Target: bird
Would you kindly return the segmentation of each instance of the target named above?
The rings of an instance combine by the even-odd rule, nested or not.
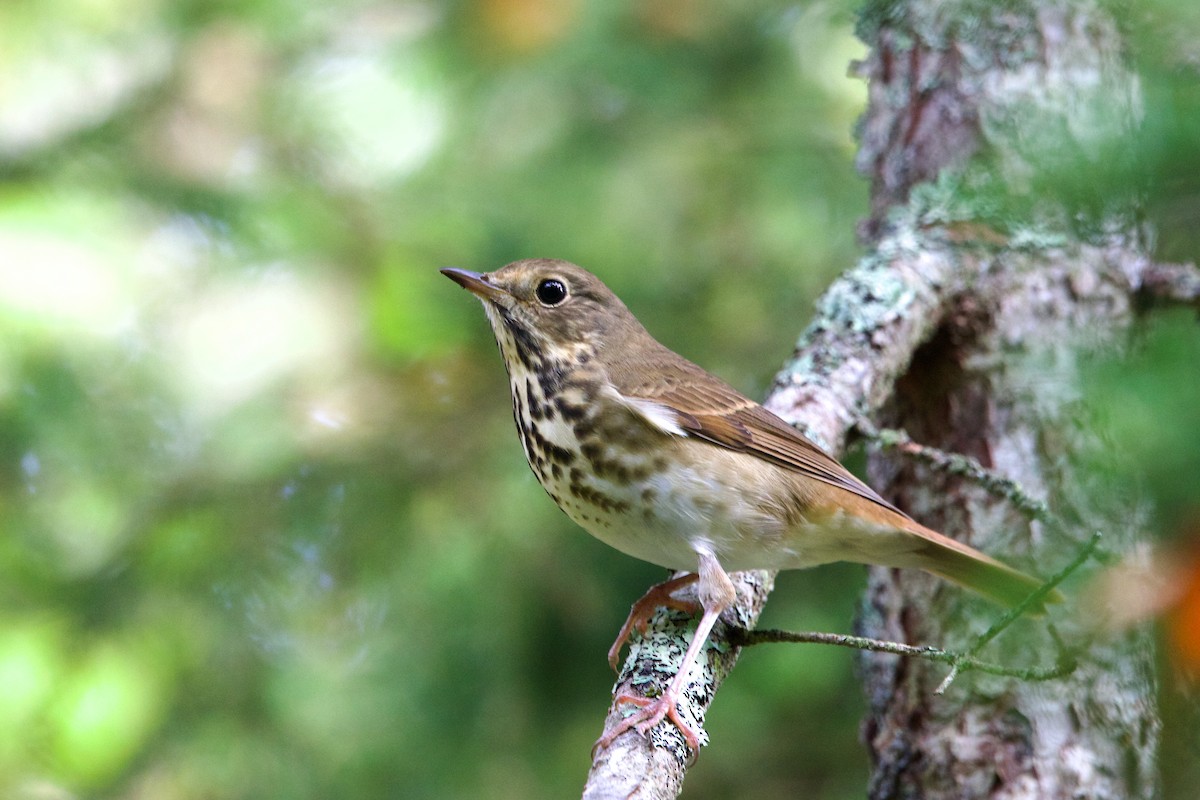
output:
[[[527,462],[549,497],[578,525],[603,542],[633,557],[685,574],[651,588],[635,606],[608,655],[614,669],[623,643],[662,605],[702,613],[677,674],[656,698],[621,693],[614,702],[638,707],[596,742],[601,749],[632,728],[644,735],[665,719],[676,726],[694,752],[700,749],[700,734],[680,715],[678,704],[691,667],[721,613],[733,604],[736,594],[728,573],[750,569],[793,570],[839,561],[925,570],[1007,606],[1017,606],[1043,585],[1039,580],[917,522],[883,498],[787,422],[714,375],[658,342],[614,293],[595,275],[567,261],[525,258],[484,274],[450,266],[440,271],[481,300],[508,374],[514,419]],[[695,582],[697,602],[675,598],[674,592]]]

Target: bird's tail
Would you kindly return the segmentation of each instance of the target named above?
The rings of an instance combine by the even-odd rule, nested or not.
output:
[[[916,554],[918,567],[967,588],[1007,607],[1017,606],[1043,585],[1043,581],[1013,568],[975,549],[916,524],[917,530],[911,530],[926,541]],[[1063,596],[1055,589],[1030,611],[1035,614],[1045,613],[1044,603],[1062,602]]]

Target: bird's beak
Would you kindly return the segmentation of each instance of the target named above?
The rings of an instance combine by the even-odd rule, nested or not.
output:
[[[483,300],[503,305],[510,299],[510,295],[502,289],[489,282],[483,274],[459,268],[441,268],[440,272]]]

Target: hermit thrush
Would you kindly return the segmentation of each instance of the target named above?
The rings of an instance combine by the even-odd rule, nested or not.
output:
[[[655,340],[602,281],[578,266],[555,259],[517,261],[486,275],[449,267],[441,272],[481,299],[507,368],[516,423],[526,458],[547,493],[572,520],[601,540],[630,555],[675,570],[695,572],[657,587],[638,603],[609,654],[612,663],[633,627],[643,625],[656,604],[677,604],[670,592],[696,579],[703,614],[677,675],[659,698],[618,697],[641,708],[598,742],[602,747],[631,727],[645,733],[666,716],[696,749],[698,738],[675,709],[688,672],[719,615],[736,598],[727,570],[796,569],[837,561],[923,569],[1013,606],[1040,586],[1037,580],[911,520],[776,415]]]

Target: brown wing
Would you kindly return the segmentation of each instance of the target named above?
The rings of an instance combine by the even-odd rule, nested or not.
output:
[[[660,416],[670,415],[672,433],[683,432],[721,447],[750,454],[787,469],[791,469],[851,493],[898,515],[910,524],[898,526],[896,532],[913,537],[913,545],[895,554],[865,561],[892,566],[920,567],[1011,606],[1021,602],[1042,583],[966,545],[918,524],[876,494],[820,448],[774,414],[690,362],[664,348],[641,357],[640,363],[651,368],[639,370],[636,377],[620,367],[609,373],[616,389],[625,397],[635,400],[644,413],[646,403],[654,407],[647,419],[658,425]],[[1055,590],[1045,601],[1060,602],[1063,596]]]
[[[638,373],[655,375],[654,381],[631,380],[631,375],[616,371],[611,376],[618,391],[625,396],[658,404],[673,412],[680,427],[692,435],[722,447],[748,453],[787,469],[792,469],[859,496],[897,513],[903,514],[857,478],[815,444],[777,416],[694,364],[669,351],[658,355],[662,368]]]

